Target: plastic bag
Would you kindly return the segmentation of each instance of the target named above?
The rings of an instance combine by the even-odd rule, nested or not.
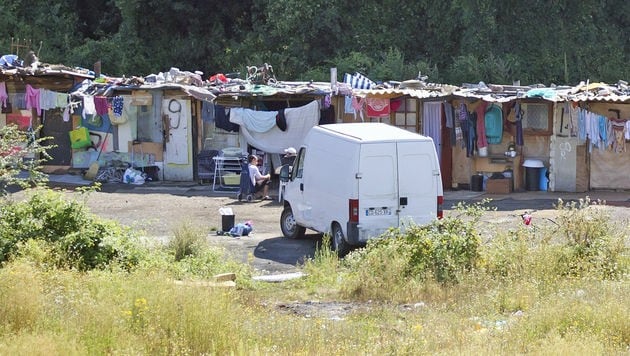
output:
[[[145,183],[145,179],[142,173],[142,172],[139,171],[132,168],[127,168],[123,176],[123,182],[127,184],[135,184],[139,185]]]

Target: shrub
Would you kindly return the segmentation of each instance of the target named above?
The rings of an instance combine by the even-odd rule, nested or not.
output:
[[[169,248],[173,251],[176,261],[179,261],[188,256],[192,256],[199,253],[200,250],[204,241],[205,235],[200,229],[196,229],[190,222],[184,222],[179,227],[174,230],[174,238],[168,242]]]
[[[480,216],[488,209],[485,205],[488,200],[470,205],[460,203],[456,208],[461,214],[455,217],[449,217],[435,221],[425,226],[410,224],[403,233],[400,229],[391,229],[380,237],[368,241],[367,247],[352,252],[345,260],[351,270],[345,287],[347,294],[372,298],[383,298],[392,293],[402,295],[411,280],[418,282],[433,280],[442,284],[457,283],[462,272],[468,271],[477,265],[479,258],[480,237],[476,227]],[[471,217],[465,221],[462,216]]]
[[[89,212],[83,203],[71,199],[67,199],[67,195],[44,188],[31,190],[29,199],[20,202],[6,201],[0,208],[0,263],[16,256],[20,246],[30,240],[38,240],[50,245],[50,247],[38,250],[50,253],[48,260],[53,261],[55,266],[85,270],[108,267],[114,262],[127,269],[137,264],[141,252],[136,242],[135,236],[129,228],[123,227],[116,222],[102,219]]]

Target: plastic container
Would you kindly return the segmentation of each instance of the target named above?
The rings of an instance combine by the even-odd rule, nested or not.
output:
[[[541,168],[540,169],[539,187],[541,191],[547,191],[548,189],[548,175],[547,177],[548,169],[545,167]]]
[[[221,215],[221,218],[222,226],[221,230],[225,232],[229,231],[234,227],[235,223],[235,215]]]
[[[484,176],[480,174],[476,174],[476,175],[471,176],[471,190],[474,191],[479,192],[483,191]]]
[[[526,179],[526,190],[531,191],[536,191],[540,190],[540,174],[541,168],[535,167],[526,167],[526,173],[525,171]]]
[[[526,177],[525,182],[525,189],[529,191],[536,191],[540,190],[541,186],[540,182],[541,180],[541,169],[545,168],[544,164],[541,160],[531,159],[526,159],[523,164],[526,169],[525,173]]]
[[[232,208],[227,207],[223,207],[219,209],[219,212],[221,216],[221,231],[226,232],[233,228],[235,223],[235,216],[233,212]]]

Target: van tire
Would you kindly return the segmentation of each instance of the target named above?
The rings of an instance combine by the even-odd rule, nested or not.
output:
[[[332,249],[336,252],[339,257],[343,257],[350,252],[350,247],[345,238],[343,232],[340,225],[336,222],[332,224],[332,234],[331,239]]]
[[[280,222],[282,234],[287,238],[294,239],[304,238],[306,228],[297,224],[294,217],[292,210],[290,206],[286,206],[282,212]]]

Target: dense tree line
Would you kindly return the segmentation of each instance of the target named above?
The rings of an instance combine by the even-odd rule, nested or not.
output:
[[[329,67],[337,67],[339,73],[360,71],[375,80],[403,80],[416,77],[419,72],[428,75],[430,81],[456,84],[467,82],[511,83],[518,79],[523,84],[541,83],[574,84],[582,80],[613,82],[630,77],[630,2],[626,0],[573,1],[565,0],[456,0],[450,1],[416,0],[409,1],[369,0],[354,2],[327,0],[251,0],[229,1],[203,0],[178,1],[174,0],[34,0],[28,1],[0,0],[0,29],[4,35],[0,40],[4,53],[9,53],[12,39],[30,39],[41,61],[89,68],[100,59],[104,73],[116,76],[146,75],[176,67],[182,70],[201,70],[206,74],[239,72],[244,79],[246,66],[269,63],[280,80],[329,80]]]

